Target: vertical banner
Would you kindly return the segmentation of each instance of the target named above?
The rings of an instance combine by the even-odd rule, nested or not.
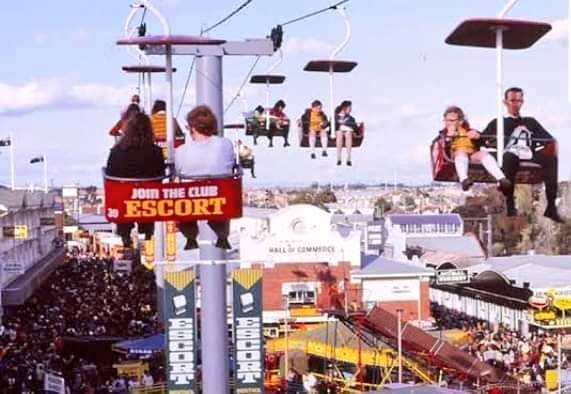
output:
[[[164,304],[166,335],[167,384],[169,392],[178,392],[188,394],[196,394],[196,363],[197,349],[195,315],[195,275],[194,270],[179,272],[165,272]]]
[[[143,246],[143,253],[141,253],[141,263],[149,270],[153,270],[155,263],[154,253],[155,245],[155,241],[154,236],[149,240],[145,240]]]
[[[166,230],[165,243],[165,252],[167,262],[172,262],[176,261],[176,233],[177,231],[176,222],[172,221],[167,221],[165,226]]]
[[[255,394],[264,392],[264,366],[263,343],[262,298],[262,270],[250,269],[238,269],[232,272],[233,286],[233,312],[234,348],[234,360],[235,394]]]

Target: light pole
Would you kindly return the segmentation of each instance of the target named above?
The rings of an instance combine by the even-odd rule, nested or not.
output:
[[[562,354],[561,350],[562,344],[561,333],[557,333],[557,355],[558,375],[558,394],[561,394],[561,384],[562,378],[561,374],[562,368],[561,364],[562,362]]]
[[[287,295],[286,294],[283,298],[284,306],[285,310],[284,325],[284,334],[285,342],[284,359],[285,357],[284,364],[284,378],[287,378],[288,374],[289,367],[288,362],[288,350],[289,346],[288,331],[288,322],[289,308],[289,304]]]
[[[403,309],[398,309],[396,310],[397,314],[397,326],[398,334],[397,332],[398,348],[398,382],[402,384],[402,315]]]

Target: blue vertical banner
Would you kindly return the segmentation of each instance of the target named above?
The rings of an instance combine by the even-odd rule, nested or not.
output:
[[[196,388],[197,336],[196,331],[195,306],[195,273],[193,269],[188,271],[176,272],[165,272],[164,304],[166,335],[167,384],[169,392],[179,392],[187,394],[196,394]]]
[[[263,326],[262,313],[263,309],[262,298],[262,270],[252,269],[238,269],[232,272],[233,286],[233,318],[234,344],[234,362],[235,394],[253,394],[264,393],[264,361]]]

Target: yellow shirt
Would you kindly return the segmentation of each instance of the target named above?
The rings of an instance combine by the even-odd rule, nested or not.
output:
[[[451,146],[453,152],[459,151],[459,150],[469,154],[473,153],[475,149],[473,141],[467,135],[468,131],[464,128],[460,128],[457,133],[457,135],[453,138]]]
[[[159,142],[166,141],[166,113],[162,110],[151,115],[151,120],[152,130],[154,135],[155,141]]]
[[[319,112],[310,111],[309,129],[315,131],[320,131],[321,129],[322,118],[321,118]]]

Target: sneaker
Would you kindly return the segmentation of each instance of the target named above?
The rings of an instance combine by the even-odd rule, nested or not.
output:
[[[559,215],[555,206],[553,205],[548,205],[548,206],[544,214],[544,216],[552,220],[557,223],[563,223],[564,221]]]
[[[324,150],[322,153],[322,157],[327,157],[328,156],[327,151]]]
[[[337,162],[337,166],[341,166],[342,163],[341,160],[338,160]]]
[[[191,250],[199,248],[199,246],[196,240],[197,239],[187,239],[187,241],[185,245],[184,250]]]
[[[290,146],[289,142],[287,141],[285,141],[283,145],[283,147],[287,147]]]
[[[461,183],[462,189],[463,191],[467,191],[470,189],[474,182],[471,180],[467,178],[468,179],[464,179]]]
[[[511,181],[506,178],[501,178],[503,179],[499,180],[499,184],[498,188],[501,192],[505,194],[506,192],[510,190],[512,185]]]
[[[311,153],[311,159],[316,159],[316,157],[315,153]]]
[[[227,238],[222,238],[224,239],[218,239],[216,242],[215,246],[218,248],[227,250],[231,249],[231,246]]]
[[[347,166],[352,166],[352,162],[349,160],[348,162],[347,160],[347,164],[346,162]]]
[[[270,140],[269,147],[273,147],[273,142],[271,141]]]

